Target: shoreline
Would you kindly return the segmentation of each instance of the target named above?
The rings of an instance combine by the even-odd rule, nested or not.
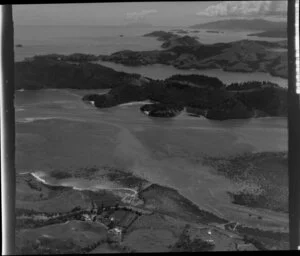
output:
[[[150,186],[152,185],[161,187],[163,189],[169,190],[173,190],[182,197],[189,201],[197,208],[201,211],[204,211],[216,216],[218,218],[224,219],[224,216],[219,215],[215,210],[211,211],[205,207],[202,210],[200,205],[183,195],[179,190],[175,188],[146,181],[145,185],[142,186],[145,187],[140,189],[127,187],[120,183],[121,187],[114,187],[118,185],[113,181],[112,183],[108,182],[109,186],[105,185],[94,185],[90,182],[87,183],[88,186],[85,185],[80,187],[74,186],[71,181],[62,183],[59,182],[61,179],[52,177],[58,181],[58,184],[55,184],[47,181],[47,178],[43,178],[43,173],[37,174],[39,172],[27,173],[25,171],[24,175],[30,174],[36,179],[46,185],[61,188],[69,188],[80,191],[89,191],[94,192],[106,190],[114,193],[114,189],[118,195],[118,193],[125,198],[130,195],[138,198],[140,194]],[[244,212],[250,212],[258,216],[262,214],[268,212],[280,215],[283,213],[264,208],[258,208],[245,205],[236,204],[233,202],[231,202],[233,208],[239,209],[239,211]],[[282,155],[287,153],[281,152],[262,152],[258,153],[253,153],[263,157],[270,154],[272,155]],[[260,230],[268,231],[281,230],[282,233],[284,229],[278,228],[271,229],[269,223],[268,225],[269,227],[260,226]],[[118,170],[115,175],[124,175],[126,172]],[[110,173],[105,174],[102,173],[100,177],[106,177]],[[230,222],[235,221],[232,219],[231,219],[225,221]],[[252,227],[244,223],[243,225],[247,227]],[[51,173],[47,175],[51,179]],[[76,179],[80,180],[82,178],[78,177]],[[138,181],[141,178],[136,177]],[[234,159],[234,157],[230,157],[232,158],[227,159]],[[134,176],[135,178],[135,174],[130,174]],[[126,182],[126,176],[124,176],[125,180]],[[247,158],[247,155],[243,156]],[[130,193],[128,194],[128,190]],[[65,179],[68,180],[68,178]],[[85,178],[82,179],[85,180]]]
[[[133,65],[125,64],[107,60],[96,60],[98,61],[93,61],[90,63],[94,63],[100,65],[105,65],[106,67],[105,63],[120,65],[124,66],[126,68],[134,68],[149,67],[154,66],[152,67],[158,66],[167,67],[171,67],[178,70],[180,74],[180,71],[193,71],[197,72],[200,71],[219,71],[230,74],[230,73],[237,74],[242,74],[244,75],[256,73],[261,73],[269,75],[274,78],[279,78],[283,79],[288,80],[288,76],[283,76],[270,73],[271,72],[254,71],[250,71],[230,70],[230,71],[223,68],[182,68],[171,65],[167,65],[162,63],[146,64]],[[106,66],[115,69],[109,65]],[[288,87],[282,86],[280,87],[284,88]],[[122,71],[120,70],[115,70],[118,71]]]
[[[163,215],[178,221],[186,221],[191,222],[191,225],[199,225],[204,227],[214,233],[223,232],[229,239],[233,239],[234,236],[249,237],[255,240],[258,237],[262,237],[264,243],[260,245],[264,248],[265,245],[270,246],[268,240],[269,239],[276,240],[280,237],[284,237],[288,236],[288,233],[283,231],[268,229],[262,229],[257,227],[253,227],[240,223],[225,219],[220,219],[208,211],[204,211],[197,205],[180,194],[176,189],[158,185],[156,184],[147,184],[137,195],[143,201],[142,203],[134,204],[134,199],[127,197],[120,206],[120,209],[127,209],[144,213],[151,211],[153,213],[149,215],[146,214],[151,220],[152,216]],[[20,211],[19,222],[20,231],[22,232],[22,223],[36,223],[38,224],[37,228],[41,227],[50,228],[54,225],[60,225],[59,223],[65,219],[66,223],[72,222],[73,215],[75,217],[83,211],[84,215],[88,214],[88,209],[80,207],[76,207],[81,212],[69,211],[63,213],[42,211],[42,212],[33,210],[30,215],[30,209],[20,207],[16,208]],[[98,207],[100,200],[96,198],[102,195],[110,195],[106,193],[113,193],[113,189],[100,188],[99,190],[78,189],[74,187],[57,185],[58,186],[51,184],[44,179],[42,174],[30,173],[23,173],[20,175],[31,175],[36,181],[31,181],[32,185],[32,189],[36,189],[40,190],[38,183],[44,183],[51,191],[51,187],[60,194],[66,188],[70,188],[69,193],[76,190],[80,193],[84,193],[86,195],[94,195],[94,200],[96,200]],[[163,204],[159,203],[156,207],[152,207],[150,202],[158,200],[157,203],[164,198],[174,200],[176,201],[178,205],[183,205],[183,209],[187,209],[187,212],[180,212],[169,209]],[[42,222],[45,221],[39,218],[35,220],[35,216],[44,216],[42,215],[58,218],[58,222],[50,223],[48,218],[46,222],[49,222],[48,226],[43,226]],[[124,196],[124,194],[116,194],[116,198]],[[114,203],[111,201],[111,207],[113,208]],[[126,188],[120,188],[121,191]],[[70,215],[70,219],[66,216]],[[133,191],[130,187],[131,193]],[[189,214],[192,214],[189,218]],[[26,217],[27,215],[32,217]],[[285,243],[285,240],[281,242]]]

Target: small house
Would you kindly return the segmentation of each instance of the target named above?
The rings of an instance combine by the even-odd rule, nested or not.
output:
[[[122,238],[122,229],[120,227],[117,227],[113,228],[109,230],[108,231],[108,241],[111,242],[121,242]]]

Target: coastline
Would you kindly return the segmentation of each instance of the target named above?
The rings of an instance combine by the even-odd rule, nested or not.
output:
[[[290,246],[288,147],[288,45],[285,20],[270,16],[270,8],[281,10],[282,6],[227,6],[227,12],[214,12],[225,6],[215,3],[198,3],[181,6],[157,4],[141,5],[136,9],[129,6],[91,6],[81,9],[75,5],[57,12],[54,7],[46,11],[44,17],[35,17],[33,5],[32,16],[16,15],[14,51],[14,104],[16,132],[15,167],[15,251],[17,255],[175,252],[288,250]],[[248,17],[253,11],[266,14],[263,18]],[[38,25],[26,25],[33,17],[42,20]],[[53,22],[61,25],[48,25],[52,11]],[[175,24],[171,26],[153,26],[152,23],[163,25]],[[97,20],[105,25],[96,26]]]
[[[184,197],[177,189],[166,186],[153,183],[138,177],[135,174],[113,168],[106,168],[102,169],[96,169],[92,172],[86,171],[82,174],[78,172],[73,173],[65,172],[56,173],[52,172],[48,173],[37,172],[29,173],[25,173],[22,175],[31,175],[40,182],[48,186],[52,186],[60,188],[65,187],[80,191],[93,191],[95,192],[104,190],[111,191],[113,194],[115,189],[118,195],[118,189],[121,193],[121,198],[124,192],[125,198],[129,195],[125,192],[128,191],[138,198],[140,194],[151,185],[160,186],[162,189],[171,190]],[[230,157],[225,159],[212,157],[211,158],[215,163],[211,165],[208,157],[203,164],[216,168],[218,170],[219,160],[223,169],[223,161],[226,160],[230,161],[239,158],[247,158],[247,154],[243,156]],[[259,152],[261,153],[248,154],[250,157],[255,159],[255,155],[264,157],[265,155],[268,157],[286,155],[286,152]],[[232,204],[238,206],[242,209],[251,209],[259,215],[259,212],[272,212],[272,209],[262,208],[253,208],[247,204]],[[194,202],[189,201],[200,210],[201,210],[201,205],[199,205]],[[223,220],[224,216],[218,216],[217,213],[210,213]],[[261,230],[270,230],[270,226],[269,228],[261,226]],[[224,175],[224,171],[218,171],[220,175]],[[128,183],[127,179],[133,180],[133,183]],[[235,174],[234,179],[239,178]],[[98,181],[94,184],[93,179]],[[278,215],[282,214],[279,210]],[[49,181],[53,178],[53,182]],[[126,186],[130,184],[130,188]],[[230,222],[234,220],[227,220]],[[64,178],[65,174],[67,178]],[[59,174],[59,176],[55,176]]]
[[[69,193],[72,193],[72,189],[79,192],[87,195],[90,193],[99,194],[103,194],[112,193],[116,196],[115,198],[121,197],[122,204],[128,205],[132,205],[132,206],[145,212],[150,210],[155,215],[159,213],[160,214],[166,215],[179,221],[181,219],[185,220],[192,223],[196,223],[206,226],[215,233],[218,232],[233,234],[240,236],[242,234],[249,234],[245,236],[253,237],[250,232],[255,233],[254,237],[258,236],[267,237],[274,239],[279,236],[284,236],[287,234],[272,230],[257,228],[230,221],[217,217],[212,214],[202,210],[192,202],[186,199],[182,196],[174,189],[154,184],[150,184],[148,183],[141,188],[139,192],[135,190],[137,194],[129,196],[127,192],[122,188],[115,194],[114,189],[106,188],[93,189],[89,192],[88,188],[73,188],[50,184],[46,180],[36,173],[24,173],[20,176],[28,177],[30,174],[36,181],[45,184],[51,191],[51,187],[55,188],[58,191],[64,191],[64,188],[68,188]],[[182,202],[187,211],[180,213],[176,210],[174,213],[171,207],[169,210],[164,204],[159,203],[158,198],[169,200],[171,200],[166,198],[172,198],[175,196],[176,203]],[[38,182],[35,186],[32,182],[33,189],[37,189],[39,187]],[[264,243],[267,243],[263,246],[269,246],[267,240],[263,239]],[[26,218],[30,221],[30,217],[26,217],[25,213],[24,222]],[[66,223],[73,223],[70,218]],[[115,199],[110,203],[113,205]],[[129,191],[134,191],[131,187]],[[138,178],[136,183],[139,183]],[[230,234],[228,237],[233,237]],[[123,173],[119,171],[116,173]],[[150,213],[149,218],[152,216]],[[233,230],[231,228],[235,226]]]

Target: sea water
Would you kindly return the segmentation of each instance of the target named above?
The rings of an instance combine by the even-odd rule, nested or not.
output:
[[[215,121],[188,116],[185,112],[174,118],[150,118],[139,111],[139,103],[119,106],[105,109],[98,109],[80,100],[87,91],[61,89],[60,90],[17,91],[15,96],[16,118],[16,172],[36,171],[67,170],[96,166],[112,166],[128,170],[153,182],[176,188],[182,194],[196,203],[202,208],[218,213],[226,208],[217,208],[225,199],[226,192],[232,184],[223,177],[212,172],[202,164],[201,158],[205,156],[223,157],[232,156],[249,152],[287,151],[287,118],[261,118],[242,120]],[[121,49],[144,50],[159,49],[161,43],[154,38],[142,37],[143,34],[156,30],[166,30],[166,28],[138,28],[66,27],[15,26],[15,43],[24,45],[15,49],[16,61],[38,54],[55,53],[68,54],[76,52],[96,54],[107,54]],[[164,78],[177,72],[175,68],[158,65],[130,68],[113,64],[113,68],[129,72],[139,72],[153,78]],[[218,77],[225,82],[248,81],[250,74],[225,73],[218,71],[209,71],[211,75]],[[206,37],[204,32],[201,40],[215,38],[215,42],[222,40],[220,35],[213,33]],[[243,39],[245,34],[233,34],[230,40]],[[270,75],[261,73],[260,79],[265,80],[271,79]],[[228,35],[223,40],[229,40]],[[187,71],[192,73],[197,71]]]

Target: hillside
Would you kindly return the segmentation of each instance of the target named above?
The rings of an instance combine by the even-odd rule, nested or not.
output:
[[[265,116],[287,116],[287,98],[286,91],[277,85],[266,82],[250,82],[239,84],[224,85],[218,78],[198,75],[174,75],[164,80],[155,80],[136,74],[130,74],[115,71],[110,68],[84,61],[85,57],[90,58],[90,56],[81,56],[80,60],[71,62],[70,59],[74,60],[74,55],[66,56],[46,55],[36,57],[31,60],[16,63],[16,89],[25,89],[29,90],[51,88],[94,89],[112,88],[107,94],[99,95],[95,94],[83,96],[84,101],[92,102],[97,108],[106,108],[129,102],[149,100],[157,103],[166,104],[167,106],[160,105],[150,106],[151,113],[159,113],[159,116],[173,116],[170,112],[179,113],[185,107],[189,114],[197,116],[201,115],[209,119],[221,120]],[[265,57],[268,63],[259,63],[258,55],[261,59],[266,52],[264,47],[272,45],[272,43],[258,43],[254,41],[241,41],[228,44],[216,44],[205,50],[201,51],[206,45],[190,48],[194,53],[195,64],[198,58],[205,56],[206,65],[223,65],[224,69],[236,71],[240,70],[245,71],[245,67],[250,72],[258,69],[273,72],[273,68],[269,63],[275,62],[274,67],[284,71],[285,66],[279,58],[286,58],[285,54],[276,52],[270,53]],[[167,63],[175,65],[182,56],[179,52],[183,49],[189,49],[189,47],[175,47],[171,50],[156,51],[152,58],[152,63]],[[134,63],[137,59],[140,64],[145,64],[149,59],[146,52],[141,53],[130,51],[124,51],[122,55],[118,55],[118,61],[124,62],[130,53],[129,61]],[[220,54],[214,56],[217,48]],[[277,56],[272,61],[271,56]],[[246,59],[246,64],[241,62]],[[165,59],[167,53],[169,58]]]
[[[141,75],[133,74],[129,74],[122,72],[118,72],[110,68],[95,64],[88,63],[88,61],[97,59],[97,56],[85,55],[71,55],[67,56],[61,55],[53,55],[37,56],[30,60],[15,63],[15,89],[32,89],[55,88],[89,89],[101,89],[110,88],[124,84],[130,83],[135,80],[139,79]]]
[[[17,175],[17,188],[16,195],[18,199],[16,206],[16,252],[23,255],[40,254],[102,253],[111,252],[160,252],[189,251],[251,250],[286,249],[288,245],[288,234],[256,228],[224,219],[200,208],[182,195],[175,189],[148,182],[128,172],[109,167],[95,167],[89,172],[85,170],[59,171],[64,176],[59,178],[67,184],[69,179],[82,175],[82,180],[89,183],[92,179],[109,180],[118,185],[119,189],[77,190],[70,187],[59,187],[43,183],[37,179],[36,173]],[[129,196],[126,188],[129,183],[137,192],[131,200],[126,200]],[[237,172],[237,167],[244,164],[240,159],[240,163],[236,164],[229,160],[226,166]],[[221,168],[223,159],[207,159],[207,164],[215,164]],[[265,157],[250,156],[258,166],[262,162],[266,161]],[[264,175],[269,181],[273,178],[264,171]],[[252,218],[253,223],[259,223],[261,220]],[[116,227],[121,233],[113,235]],[[50,171],[49,179],[54,177]],[[218,169],[221,174],[224,169]],[[69,207],[64,207],[67,201]],[[72,200],[67,200],[70,196]]]
[[[116,52],[110,55],[101,56],[102,61],[109,61],[131,66],[135,66],[153,64],[160,64],[171,65],[180,69],[223,69],[224,71],[241,72],[265,72],[275,76],[287,78],[287,54],[284,52],[269,51],[273,48],[287,48],[287,41],[270,42],[247,40],[242,40],[229,43],[202,44],[195,39],[187,36],[181,37],[172,37],[169,32],[166,34],[160,32],[156,34],[152,33],[153,36],[157,36],[159,39],[164,40],[163,47],[168,47],[164,50],[144,51],[128,51],[128,50]]]
[[[122,86],[114,88],[106,94],[102,95],[93,94],[84,96],[82,100],[92,102],[96,107],[103,108],[110,107],[133,101],[139,101],[150,100],[154,104],[147,104],[139,108],[144,114],[155,117],[173,117],[179,114],[185,107],[187,113],[192,116],[203,116],[208,119],[216,120],[239,119],[245,119],[253,117],[276,116],[287,116],[287,91],[274,84],[266,82],[250,82],[225,86],[218,78],[194,75],[182,76],[184,75],[175,75],[163,81],[158,81],[152,80],[148,83],[142,86]]]

